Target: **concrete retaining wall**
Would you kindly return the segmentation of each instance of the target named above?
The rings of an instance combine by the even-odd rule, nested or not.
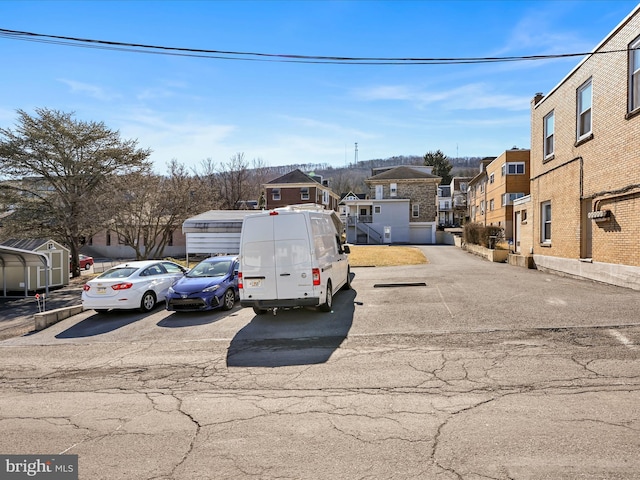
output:
[[[45,312],[34,314],[35,330],[38,331],[46,328],[54,324],[71,316],[81,313],[83,310],[82,304],[77,306],[67,307],[57,309]]]

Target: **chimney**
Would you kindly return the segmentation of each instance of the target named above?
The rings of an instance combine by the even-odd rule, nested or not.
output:
[[[531,102],[532,106],[533,107],[534,107],[544,98],[544,94],[540,92],[539,92],[537,93],[536,93]]]

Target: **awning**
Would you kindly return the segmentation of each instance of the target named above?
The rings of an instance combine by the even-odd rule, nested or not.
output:
[[[34,251],[15,248],[0,245],[0,261],[1,277],[0,294],[5,297],[7,296],[7,284],[6,279],[8,267],[22,267],[23,271],[25,288],[23,296],[28,297],[28,267],[35,266],[43,266],[45,269],[45,292],[48,296],[49,291],[50,275],[49,261],[47,256],[43,253]]]

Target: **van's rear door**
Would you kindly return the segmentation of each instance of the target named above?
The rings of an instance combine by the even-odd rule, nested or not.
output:
[[[240,296],[249,296],[254,300],[277,299],[277,287],[275,267],[274,221],[272,216],[265,215],[263,216],[247,217],[244,221],[242,236],[241,256],[243,280],[243,289]]]
[[[275,269],[278,299],[289,299],[308,298],[313,296],[313,286],[311,248],[313,239],[304,214],[284,212],[273,217],[274,221]]]

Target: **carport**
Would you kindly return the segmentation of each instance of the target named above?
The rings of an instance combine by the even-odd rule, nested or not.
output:
[[[49,260],[46,254],[38,252],[5,246],[0,245],[0,264],[2,283],[2,297],[8,297],[7,286],[7,278],[8,270],[22,268],[24,291],[24,297],[29,296],[28,291],[29,284],[28,279],[29,273],[28,271],[29,267],[40,267],[44,266],[45,294],[49,294],[50,275]]]

